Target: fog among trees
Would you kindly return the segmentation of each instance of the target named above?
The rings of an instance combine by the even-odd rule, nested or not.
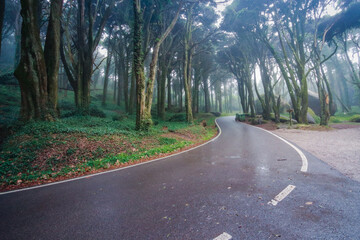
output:
[[[65,116],[60,99],[71,95],[76,114],[91,115],[93,102],[97,98],[101,99],[101,107],[116,105],[116,111],[125,115],[137,115],[134,125],[137,130],[149,130],[156,120],[166,120],[169,113],[183,113],[185,122],[192,123],[197,113],[241,113],[254,118],[260,114],[264,120],[280,122],[282,117],[288,117],[290,112],[297,123],[314,123],[316,119],[320,125],[328,125],[333,114],[358,111],[360,103],[360,2],[355,0],[342,1],[328,0],[275,1],[251,0],[216,1],[210,0],[188,1],[135,0],[131,1],[101,0],[94,1],[76,0],[8,0],[0,2],[0,84],[7,88],[20,89],[21,103],[19,110],[14,110],[15,118],[25,122],[32,120],[54,121]]]

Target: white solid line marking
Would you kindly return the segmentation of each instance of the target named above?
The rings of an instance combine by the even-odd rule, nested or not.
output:
[[[217,237],[212,240],[228,240],[232,239],[232,236],[229,234],[225,232],[223,233]]]
[[[292,144],[286,140],[279,136],[269,131],[262,128],[256,127],[257,128],[262,130],[276,137],[289,145],[300,155],[302,162],[302,166],[300,170],[302,172],[307,172],[308,170],[308,161],[306,157],[302,151]]]
[[[97,173],[83,176],[75,178],[65,180],[46,184],[21,189],[4,192],[0,192],[0,195],[3,195],[18,192],[41,188],[50,186],[64,183],[74,181],[80,180],[86,178],[90,178],[96,176],[114,172],[127,169],[129,168],[136,167],[142,165],[148,164],[153,162],[162,160],[175,156],[188,152],[203,146],[209,143],[214,141],[218,138],[219,138],[222,132],[220,127],[217,122],[218,117],[217,119],[216,117],[215,122],[216,125],[219,130],[219,134],[214,138],[209,141],[202,144],[193,148],[170,155],[160,158],[145,162],[140,163],[125,167],[111,170]]]
[[[292,185],[288,185],[287,187],[276,196],[275,197],[275,198],[268,202],[269,206],[270,204],[274,206],[275,206],[281,201],[289,195],[296,187],[297,186]]]

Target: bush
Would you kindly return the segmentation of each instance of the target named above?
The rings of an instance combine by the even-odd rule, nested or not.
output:
[[[62,112],[62,110],[69,111],[71,111],[69,110],[74,111],[75,109],[75,104],[69,101],[60,101],[59,103],[59,107]]]
[[[245,115],[246,114],[236,114],[235,120],[237,121],[244,122],[246,118]]]
[[[330,118],[330,122],[333,123],[341,123],[342,121],[338,118],[335,116],[331,116]]]
[[[105,115],[104,111],[101,110],[96,107],[90,107],[90,116],[92,116],[102,118],[106,118],[106,113]]]
[[[172,122],[185,122],[186,120],[186,114],[184,113],[177,113],[179,114],[175,114],[171,117],[170,117],[169,121]]]
[[[316,124],[319,124],[320,122],[320,117],[316,115],[314,111],[309,107],[308,109],[308,113],[314,118]]]
[[[127,115],[123,114],[116,114],[118,115],[113,115],[112,118],[113,121],[123,121],[123,120],[128,118]]]
[[[355,115],[350,118],[350,122],[356,122],[360,123],[360,115],[358,114]]]
[[[173,144],[177,142],[177,140],[173,138],[162,137],[160,138],[159,139],[159,144],[162,145],[169,145]]]
[[[211,112],[211,114],[212,114],[216,117],[220,117],[221,115],[221,113],[219,112]]]
[[[89,110],[89,114],[86,114],[86,112],[77,110],[72,111],[68,112],[65,113],[61,115],[62,118],[66,118],[74,116],[85,116],[89,115],[94,117],[105,118],[106,118],[106,116],[105,112],[99,109],[95,106],[91,106]]]

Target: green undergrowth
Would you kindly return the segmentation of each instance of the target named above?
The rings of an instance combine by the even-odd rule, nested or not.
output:
[[[158,147],[132,154],[124,153],[109,155],[105,156],[102,158],[91,159],[74,165],[67,165],[56,171],[50,168],[38,171],[37,168],[31,166],[31,161],[24,161],[17,162],[13,161],[8,161],[0,163],[0,170],[2,187],[9,185],[19,184],[19,181],[24,182],[47,180],[58,177],[75,176],[99,169],[107,169],[124,163],[133,162],[146,158],[158,155],[172,152],[190,145],[193,142],[187,141],[183,141],[174,143],[162,145]],[[27,156],[29,160],[35,155],[31,154]]]
[[[135,116],[126,114],[122,103],[119,107],[114,101],[110,93],[105,107],[101,105],[102,91],[95,90],[91,92],[90,117],[76,111],[74,100],[74,95],[72,91],[59,91],[59,98],[60,118],[53,122],[32,121],[26,124],[17,121],[20,109],[20,92],[18,87],[0,86],[0,124],[1,130],[6,129],[6,133],[1,135],[0,150],[0,189],[7,189],[15,185],[19,187],[23,184],[35,184],[50,181],[55,178],[69,178],[110,168],[114,168],[123,164],[164,155],[195,144],[211,139],[217,132],[215,125],[215,116],[211,114],[197,114],[193,124],[185,123],[185,114],[177,111],[167,112],[164,121],[156,118],[156,106],[153,118],[154,124],[148,132],[140,132],[135,130]]]
[[[124,116],[119,119],[94,117],[90,116],[73,116],[60,119],[54,122],[31,122],[25,125],[18,125],[13,127],[14,133],[3,144],[0,153],[0,186],[5,189],[8,185],[19,185],[31,182],[45,182],[53,178],[78,176],[85,173],[115,167],[122,164],[169,153],[202,141],[211,139],[217,132],[214,121],[215,117],[210,114],[199,114],[193,124],[182,122],[175,122],[155,120],[156,124],[147,132],[139,132],[134,129],[135,116]],[[206,122],[206,127],[201,123]],[[171,118],[170,114],[167,119]]]
[[[330,121],[330,123],[359,123],[360,121],[360,111],[359,107],[356,106],[352,106],[351,111],[352,112],[345,113],[341,112],[337,112],[334,116],[331,116]]]

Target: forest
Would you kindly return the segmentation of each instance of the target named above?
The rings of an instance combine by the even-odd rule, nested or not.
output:
[[[282,124],[300,126],[311,124],[319,128],[327,128],[336,123],[353,124],[360,121],[360,0],[278,0],[274,1],[260,0],[79,0],[7,0],[0,3],[0,188],[10,189],[20,185],[29,186],[114,168],[180,151],[206,142],[218,134],[215,118],[221,116],[236,116],[236,120],[255,125],[269,123],[278,126]]]

